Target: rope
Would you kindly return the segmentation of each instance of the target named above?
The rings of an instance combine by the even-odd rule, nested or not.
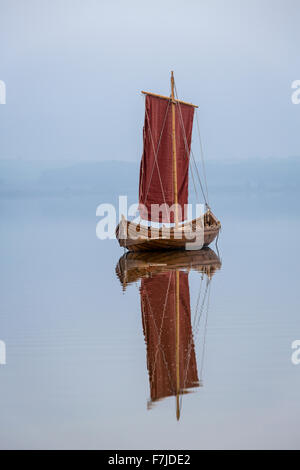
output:
[[[180,105],[178,102],[180,113],[180,122],[183,132],[184,143],[186,152],[186,156],[190,161],[190,151],[188,147],[187,139],[183,121],[183,119]],[[196,195],[197,200],[198,198],[198,193],[196,187],[195,181],[192,169],[192,168],[190,165],[192,179],[194,188]],[[175,87],[175,93],[177,98],[178,98],[176,89],[176,85]]]
[[[193,163],[194,163],[196,175],[198,179],[198,180],[201,190],[206,206],[210,206],[208,204],[208,198],[207,198],[201,181],[194,154],[191,148],[190,150],[190,155],[191,153]],[[187,155],[189,155],[189,152],[187,142],[186,134],[184,126],[180,102],[178,100],[177,106],[179,107],[180,115],[181,120],[180,121],[183,131],[184,141],[186,147]],[[176,98],[178,99],[178,96],[176,84],[174,83]],[[194,179],[192,171],[192,165],[191,167],[191,172],[194,182]],[[207,184],[206,177],[205,175],[206,188],[207,188]],[[196,193],[196,197],[197,195],[197,191],[195,191]],[[201,143],[201,138],[200,141]]]
[[[193,150],[191,148],[190,152],[192,156],[192,160],[194,164],[195,168],[195,170],[198,180],[201,190],[206,206],[208,206],[208,199],[205,194],[201,180],[196,162]],[[177,105],[179,108],[181,119],[182,123],[181,123],[183,130],[186,143],[187,142],[185,129],[184,127],[182,114],[181,109],[181,105],[179,101],[177,103]],[[178,96],[176,84],[174,83],[175,89],[175,93],[178,101]],[[191,166],[191,168],[191,173],[193,170]]]
[[[184,391],[187,379],[188,370],[194,343],[194,348],[196,345],[196,341],[198,333],[200,323],[201,319],[204,309],[206,299],[207,297],[205,318],[204,335],[202,350],[200,371],[199,378],[200,385],[201,384],[203,376],[204,360],[206,341],[207,326],[208,320],[208,316],[210,293],[210,281],[208,277],[207,281],[206,286],[200,311],[198,310],[202,287],[202,283],[204,278],[204,274],[202,274],[200,284],[198,296],[196,305],[194,318],[192,330],[193,334],[190,339],[188,346],[187,362],[185,372],[183,386]],[[182,393],[180,399],[180,410],[182,406]],[[195,323],[196,325],[195,332],[194,329]]]
[[[188,346],[187,360],[184,377],[183,386],[183,391],[186,385],[189,366],[193,349],[196,345],[196,336],[197,336],[202,315],[204,308],[206,296],[210,283],[210,281],[207,282],[205,291],[202,303],[200,310],[200,314],[198,314],[199,303],[201,295],[202,285],[204,277],[204,274],[202,273],[198,295],[196,305],[194,319],[192,329],[193,334],[191,335],[190,340]],[[200,378],[199,382],[201,383],[202,379],[202,374],[204,359],[204,346],[202,349],[202,357],[200,373]],[[206,319],[205,329],[204,338],[206,334],[208,307],[208,303],[207,302]],[[182,407],[182,393],[180,399],[180,410]],[[195,324],[196,326],[195,331],[194,330]],[[205,338],[204,343],[205,345]]]
[[[208,315],[210,296],[210,279],[208,282],[209,289],[208,287],[208,297],[207,302],[206,317],[204,331],[204,336],[203,343],[202,354],[201,358],[202,358],[201,362],[200,373],[200,382],[202,382],[203,378],[204,361],[206,342],[206,338],[208,319]]]
[[[204,273],[202,273],[200,283],[198,294],[195,310],[195,312],[194,316],[192,329],[194,330],[195,329],[197,314],[198,316],[198,311],[199,305],[202,289],[203,281],[204,277]]]
[[[204,157],[202,142],[200,128],[198,116],[198,112],[196,109],[196,121],[198,133],[199,140],[200,146],[200,153],[202,164],[202,168],[205,184],[207,200],[209,203],[208,189],[206,173]]]
[[[183,387],[184,391],[187,379],[189,365],[193,348],[195,349],[197,336],[198,335],[199,327],[204,308],[207,292],[209,285],[209,280],[206,286],[204,294],[203,299],[200,310],[199,312],[199,304],[204,276],[202,273],[200,284],[197,300],[195,312],[192,329],[192,334],[188,345],[188,349],[187,360],[184,378]],[[202,352],[202,357],[200,373],[200,378],[199,382],[201,383],[202,379],[202,373],[204,358],[203,359],[204,349]],[[180,400],[180,409],[182,405],[182,394]],[[206,313],[208,313],[208,304],[207,309]],[[207,324],[207,319],[206,322]]]
[[[202,303],[199,312],[199,316],[197,311],[195,315],[195,316],[198,315],[198,316],[197,320],[195,317],[194,327],[195,329],[194,336],[196,337],[198,333],[202,316],[204,310],[206,298],[208,290],[209,282],[207,282],[206,287],[204,294]]]
[[[217,252],[217,256],[220,257],[218,246],[218,242],[220,230],[219,230],[217,234],[216,241],[215,240],[215,245]]]

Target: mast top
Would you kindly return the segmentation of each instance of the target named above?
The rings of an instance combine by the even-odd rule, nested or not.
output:
[[[165,99],[167,100],[171,100],[176,103],[180,103],[186,105],[191,106],[195,108],[198,108],[198,105],[197,105],[187,102],[177,99],[176,100],[174,96],[166,96],[150,92],[145,91],[141,91],[142,94],[153,96],[159,98]],[[174,91],[174,73],[175,72],[171,71],[171,87]]]
[[[171,71],[171,85],[174,86],[174,73],[175,72]]]

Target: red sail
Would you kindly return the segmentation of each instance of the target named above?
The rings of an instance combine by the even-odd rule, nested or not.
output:
[[[172,206],[175,202],[173,178],[172,126],[172,105],[170,100],[155,97],[150,95],[146,95],[145,112],[145,120],[143,132],[143,141],[144,145],[140,171],[139,200],[140,205],[139,209],[141,217],[145,220],[151,220],[157,222],[174,222],[174,211],[169,212],[166,208]],[[185,220],[184,205],[188,203],[188,183],[189,157],[193,123],[194,107],[189,105],[177,102],[175,108],[175,124],[176,148],[178,203],[181,208],[179,212],[179,221]],[[165,205],[163,211],[158,213],[157,206]],[[152,210],[151,217],[151,205],[156,205],[156,210]]]
[[[176,270],[157,274],[153,277],[141,279],[141,305],[144,333],[147,346],[147,366],[149,373],[151,402],[183,392],[187,389],[199,385],[195,352],[192,334],[188,277],[188,273],[179,271],[179,291],[180,295],[179,306],[179,325],[176,320]],[[176,339],[178,326],[179,328],[179,345]],[[177,384],[177,374],[179,368],[179,391]],[[176,352],[180,353],[176,362]]]

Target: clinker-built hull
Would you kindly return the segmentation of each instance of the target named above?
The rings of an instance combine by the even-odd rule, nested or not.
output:
[[[116,237],[120,246],[134,252],[141,251],[172,250],[188,250],[199,249],[207,246],[215,240],[220,230],[221,226],[220,222],[210,212],[205,214],[204,218],[195,219],[178,227],[164,227],[159,228],[143,226],[143,225],[130,222],[123,218],[116,229]]]

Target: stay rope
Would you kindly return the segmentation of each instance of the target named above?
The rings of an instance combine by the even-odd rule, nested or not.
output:
[[[207,181],[205,169],[203,150],[197,112],[196,113],[196,118],[198,134],[200,145],[200,152],[202,164],[205,186],[206,192],[204,189],[196,162],[193,150],[188,148],[186,133],[184,125],[182,113],[181,109],[181,105],[178,99],[178,95],[177,88],[174,81],[175,94],[177,99],[177,105],[179,110],[180,118],[180,122],[183,134],[184,141],[187,157],[192,156],[192,161],[194,165],[195,169],[195,173],[197,177],[198,181],[206,206],[209,207],[208,196]],[[196,196],[198,199],[198,194],[196,188],[194,180],[193,169],[192,165],[190,165],[191,173],[193,181]]]
[[[206,309],[205,324],[204,329],[203,344],[201,357],[200,376],[200,381],[201,383],[203,379],[204,361],[205,352],[206,342],[206,338],[208,319],[208,314],[210,299],[210,295],[211,285],[209,280],[208,285],[207,305]]]
[[[190,361],[193,348],[196,350],[196,343],[198,336],[200,324],[206,302],[205,326],[204,331],[204,337],[201,357],[200,378],[199,382],[202,383],[204,360],[206,337],[207,323],[209,303],[210,283],[209,278],[207,281],[202,303],[199,311],[199,306],[204,276],[203,272],[202,274],[199,289],[195,310],[192,329],[192,334],[188,346],[187,360],[183,384],[183,391],[186,387],[187,377],[189,366]],[[180,402],[180,410],[182,405],[182,395],[181,393]]]
[[[200,154],[201,158],[203,175],[205,184],[206,191],[206,195],[208,203],[209,204],[208,188],[207,181],[205,165],[203,148],[201,135],[199,121],[198,115],[198,111],[196,109],[196,122],[198,134],[199,141],[200,147]]]

